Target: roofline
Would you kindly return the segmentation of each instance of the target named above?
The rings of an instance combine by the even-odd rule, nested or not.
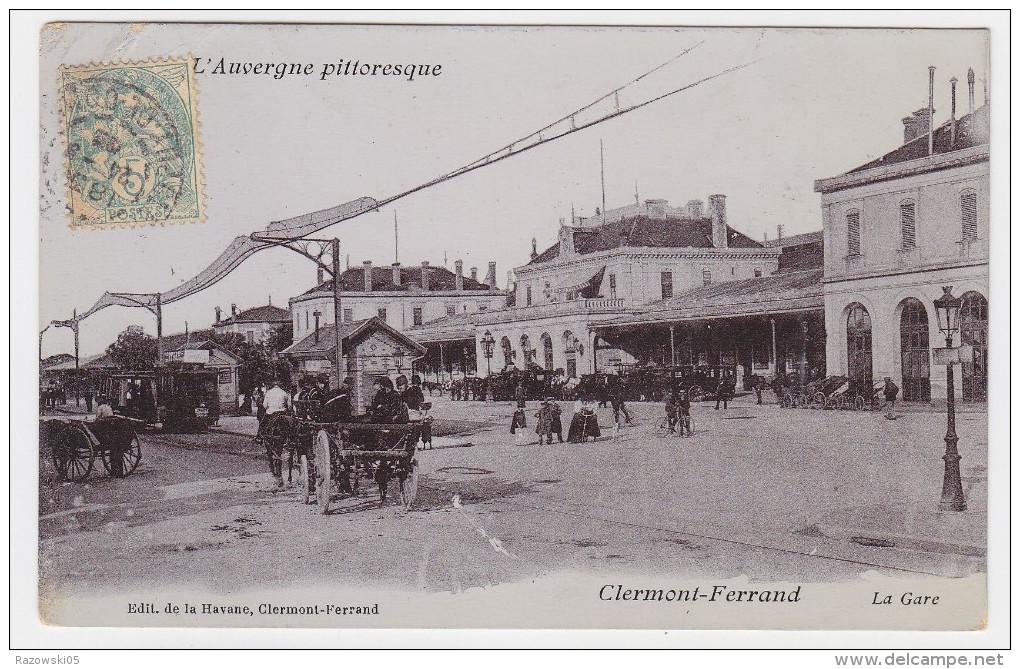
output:
[[[414,291],[410,290],[404,291],[385,291],[381,290],[365,291],[341,291],[341,298],[348,297],[362,297],[375,296],[392,298],[397,297],[426,297],[430,296],[441,297],[466,297],[475,298],[485,296],[505,296],[509,293],[504,289],[489,290],[485,289],[458,291],[454,290],[446,291],[436,290],[424,291],[420,290]],[[310,299],[320,299],[324,297],[332,297],[333,290],[315,290],[289,298],[289,305]]]
[[[373,316],[360,322],[352,331],[342,336],[342,340],[351,340],[359,335],[373,323],[378,327],[390,333],[396,338],[409,341],[413,347],[417,347],[417,353],[423,356],[426,352],[424,347],[412,338],[389,325],[377,317]],[[308,355],[321,355],[330,351],[322,350],[291,351],[294,347],[299,345],[311,337],[315,337],[315,332],[311,332],[299,341],[295,342],[280,352],[281,355],[293,355],[297,356]],[[336,328],[335,324],[327,327]]]
[[[818,193],[830,193],[872,183],[890,180],[935,171],[954,168],[989,161],[990,144],[983,144],[973,147],[921,157],[917,159],[880,166],[857,172],[849,172],[838,176],[816,180],[814,184],[814,191]]]
[[[555,259],[534,265],[528,264],[514,268],[515,274],[522,272],[526,273],[553,267],[560,268],[570,265],[574,261],[597,261],[619,255],[648,256],[708,257],[734,255],[752,257],[756,256],[777,257],[781,254],[781,249],[769,247],[728,247],[724,248],[708,247],[648,247],[626,246],[624,247],[615,247],[587,254],[574,254],[565,257],[570,259],[557,264],[565,256],[559,256]]]
[[[596,328],[619,327],[630,327],[638,325],[650,325],[674,322],[688,322],[746,318],[769,315],[776,315],[812,312],[820,312],[824,314],[824,299],[821,304],[781,309],[766,309],[759,311],[751,311],[740,313],[731,313],[708,316],[703,315],[695,316],[679,316],[671,318],[660,318],[644,320],[636,320],[617,322],[603,323],[595,325]],[[817,296],[806,296],[792,299],[810,299]],[[628,317],[623,315],[621,319]]]

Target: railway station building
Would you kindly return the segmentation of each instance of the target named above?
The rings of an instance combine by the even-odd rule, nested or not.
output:
[[[825,342],[821,280],[822,242],[821,232],[768,243],[759,242],[728,225],[725,195],[711,195],[707,207],[697,199],[675,208],[665,200],[649,200],[585,218],[575,217],[571,226],[561,221],[557,243],[540,252],[533,239],[530,262],[514,270],[516,280],[511,306],[503,310],[451,316],[414,328],[407,333],[421,343],[442,346],[447,372],[453,371],[450,359],[473,358],[478,376],[535,364],[569,378],[597,372],[618,374],[636,366],[690,365],[727,368],[739,376],[774,374],[778,370],[809,374],[824,372]],[[491,359],[485,359],[485,333],[494,341]]]
[[[945,346],[945,338],[939,330],[933,302],[943,294],[942,286],[952,286],[952,294],[964,301],[960,317],[963,343],[973,346],[973,359],[962,364],[963,382],[955,387],[958,401],[985,401],[987,392],[989,208],[989,107],[985,106],[950,120],[933,130],[930,150],[928,108],[904,118],[904,144],[883,156],[840,175],[815,181],[815,191],[820,193],[824,233],[825,324],[827,332],[826,363],[831,373],[843,374],[865,383],[889,376],[900,386],[903,400],[926,402],[946,399],[946,367],[934,364],[931,348]],[[973,83],[969,98],[973,107]],[[959,333],[953,345],[961,345]]]

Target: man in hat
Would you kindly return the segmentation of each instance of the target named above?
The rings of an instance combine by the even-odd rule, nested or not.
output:
[[[400,396],[394,389],[392,381],[387,377],[381,376],[374,381],[375,394],[372,401],[370,415],[374,423],[400,423],[407,422],[406,410]]]
[[[885,401],[881,408],[883,409],[887,406],[890,408],[886,414],[886,418],[891,419],[895,419],[894,408],[899,389],[897,385],[893,382],[889,376],[885,376],[884,379],[883,393]]]

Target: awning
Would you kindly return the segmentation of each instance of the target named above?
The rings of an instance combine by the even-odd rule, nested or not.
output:
[[[580,291],[594,284],[597,285],[601,283],[605,270],[605,265],[595,268],[589,266],[575,271],[571,274],[559,285],[553,291],[558,293]]]

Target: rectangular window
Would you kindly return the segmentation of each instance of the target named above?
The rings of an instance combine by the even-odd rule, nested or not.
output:
[[[343,320],[348,323],[353,321],[353,309],[343,309]]]
[[[617,291],[616,274],[609,274],[609,286],[610,298],[615,299],[617,296]]]
[[[446,308],[446,312],[447,316],[452,316],[456,315],[457,312],[456,305],[447,305]]]
[[[246,330],[246,342],[252,345],[255,341],[255,332],[252,330]]]
[[[526,306],[531,306],[532,304],[532,289],[529,285],[526,289]]]
[[[755,278],[759,278],[763,276],[763,270],[759,268],[755,268],[754,271],[754,276]]]
[[[969,242],[977,239],[977,191],[969,190],[961,193],[962,231],[962,241]]]
[[[413,307],[413,325],[417,326],[422,325],[423,321],[423,309],[420,307]]]
[[[309,322],[309,313],[306,309],[305,316],[305,327],[306,331],[310,327]]]
[[[847,226],[847,233],[848,257],[855,257],[859,256],[861,252],[860,237],[860,216],[858,210],[851,210],[846,214]]]
[[[378,308],[377,312],[378,318],[384,322],[386,322],[387,318],[387,309],[384,307]]]
[[[702,274],[703,278],[703,285],[707,286],[712,283],[712,276],[710,270],[703,270]]]
[[[905,250],[916,248],[915,208],[914,201],[908,201],[900,204],[901,228],[901,248]]]
[[[673,277],[671,271],[662,271],[660,276],[661,288],[661,295],[663,299],[673,297]]]

